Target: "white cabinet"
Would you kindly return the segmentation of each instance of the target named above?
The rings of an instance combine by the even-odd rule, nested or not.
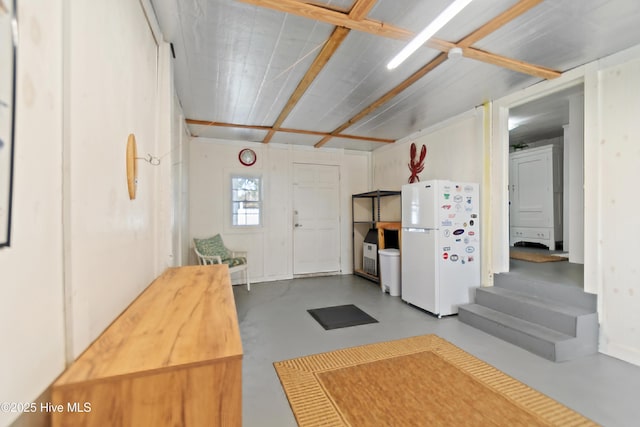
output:
[[[510,153],[510,182],[509,186],[510,202],[510,245],[520,242],[540,243],[548,246],[550,250],[556,250],[556,242],[562,241],[562,153],[558,145],[546,145],[544,146]]]

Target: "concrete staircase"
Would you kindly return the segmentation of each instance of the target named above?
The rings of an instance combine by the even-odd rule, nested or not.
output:
[[[494,287],[476,289],[475,303],[459,307],[459,320],[552,361],[565,361],[596,353],[598,346],[598,321],[595,295],[585,293],[579,287],[541,281],[516,275],[503,274],[495,276]]]

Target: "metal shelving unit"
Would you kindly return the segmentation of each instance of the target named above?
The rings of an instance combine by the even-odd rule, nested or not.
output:
[[[352,259],[354,270],[354,274],[365,278],[374,282],[379,283],[379,276],[370,274],[366,272],[361,268],[356,268],[356,226],[361,225],[368,225],[367,230],[371,228],[378,228],[379,223],[390,224],[400,224],[396,221],[383,221],[381,218],[381,199],[387,197],[395,196],[400,197],[401,191],[379,190],[352,195]],[[370,206],[371,220],[355,220],[355,203],[356,199],[370,199]]]

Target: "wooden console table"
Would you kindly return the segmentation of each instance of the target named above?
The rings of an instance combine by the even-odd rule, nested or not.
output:
[[[52,413],[52,427],[73,426],[157,426],[170,425],[193,426],[241,426],[242,400],[241,390],[242,350],[234,298],[226,265],[170,268],[154,281],[54,383],[52,391],[52,404],[64,410]]]

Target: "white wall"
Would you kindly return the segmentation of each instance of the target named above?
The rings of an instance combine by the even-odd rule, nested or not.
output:
[[[596,135],[591,135],[589,149],[595,158],[595,172],[599,177],[598,211],[594,219],[598,240],[585,242],[596,247],[601,276],[596,279],[597,283],[601,324],[600,351],[640,366],[640,274],[638,263],[638,243],[640,239],[640,227],[637,220],[640,207],[638,187],[640,180],[640,51],[633,59],[598,71],[600,93],[598,117],[599,128]]]
[[[2,290],[0,301],[0,331],[2,335],[2,349],[0,353],[0,402],[29,402],[38,397],[64,368],[65,356],[64,349],[62,211],[62,55],[62,13],[61,0],[53,0],[45,2],[18,2],[20,21],[20,47],[17,66],[16,132],[12,234],[12,247],[0,249],[0,283]],[[20,414],[0,411],[0,425],[7,425]]]
[[[569,262],[584,264],[584,93],[570,96],[569,123],[564,126],[563,178],[564,182],[563,229],[563,252],[569,252]]]
[[[170,127],[159,126],[181,113],[174,103],[168,48],[152,34],[153,16],[147,17],[139,1],[81,2],[55,0],[47,2],[19,2],[20,44],[18,55],[18,82],[14,216],[11,248],[0,250],[0,274],[4,292],[0,304],[0,321],[5,345],[0,353],[0,402],[33,402],[65,368],[65,361],[77,357],[164,268],[173,262],[171,217],[163,212],[182,209],[169,189],[176,142]],[[128,133],[135,133],[141,158],[150,153],[163,159],[157,168],[140,161],[137,200],[129,200],[126,181],[125,152]],[[1,412],[0,425],[8,424],[20,414]]]
[[[249,251],[251,281],[255,282],[285,279],[293,277],[292,228],[293,192],[292,167],[295,162],[334,165],[340,166],[341,254],[341,269],[343,273],[351,273],[351,194],[367,191],[369,187],[369,153],[354,152],[341,150],[303,148],[277,144],[264,144],[234,141],[225,141],[194,137],[190,145],[190,236],[198,238],[209,237],[220,232],[227,246],[234,249]],[[239,229],[230,227],[229,179],[232,173],[245,173],[261,175],[263,179],[264,207],[264,226],[256,229]],[[245,147],[251,147],[257,154],[257,162],[251,167],[242,166],[238,160],[238,151]],[[197,262],[191,253],[191,263]]]
[[[67,93],[65,178],[68,184],[65,224],[66,248],[66,285],[68,301],[71,350],[74,359],[166,266],[169,248],[166,212],[169,208],[166,194],[170,189],[166,177],[170,173],[171,161],[156,167],[138,160],[138,182],[136,200],[129,200],[126,184],[125,149],[128,135],[132,132],[136,136],[139,158],[148,153],[159,156],[171,150],[156,125],[158,117],[164,117],[167,100],[160,81],[163,69],[157,68],[168,55],[159,55],[158,46],[139,2],[121,0],[110,2],[71,2],[69,6],[66,89]]]
[[[174,95],[173,99],[172,142],[172,176],[171,180],[173,200],[172,230],[172,249],[174,260],[174,265],[188,265],[190,245],[189,240],[189,144],[190,137],[180,105],[178,98]]]
[[[422,145],[426,145],[427,153],[424,164],[424,170],[419,176],[420,180],[440,179],[481,183],[483,170],[482,153],[482,115],[474,110],[427,130],[412,138],[405,138],[397,143],[374,150],[373,159],[374,188],[389,190],[399,190],[403,184],[407,183],[411,173],[408,167],[410,160],[410,146],[413,141],[416,145],[418,159]]]

